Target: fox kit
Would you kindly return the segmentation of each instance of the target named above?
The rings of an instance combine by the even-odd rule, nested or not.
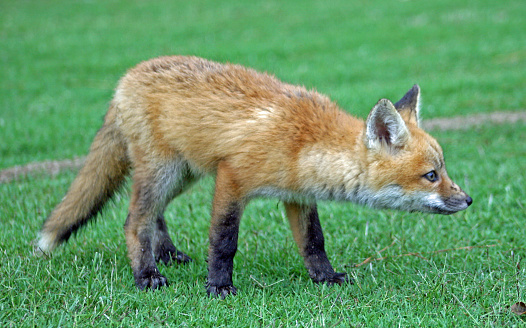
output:
[[[138,64],[120,80],[101,129],[97,133],[85,163],[64,198],[44,223],[38,244],[40,251],[51,251],[97,214],[131,173],[133,182],[129,213],[123,227],[136,285],[141,289],[155,289],[168,284],[155,263],[189,262],[190,258],[175,247],[169,235],[163,213],[168,203],[205,174],[215,174],[215,190],[212,207],[209,243],[207,293],[213,295],[237,294],[232,281],[233,259],[236,252],[239,226],[244,207],[254,197],[275,197],[283,201],[294,237],[309,274],[315,282],[342,283],[346,281],[345,274],[335,272],[326,255],[323,236],[316,205],[317,200],[345,200],[374,207],[444,214],[450,214],[466,209],[473,200],[448,177],[440,145],[419,127],[420,89],[416,84],[396,105],[383,98],[372,109],[366,121],[348,115],[326,97],[314,91],[284,83],[272,76],[236,65],[217,63],[194,57],[173,56],[154,59]]]

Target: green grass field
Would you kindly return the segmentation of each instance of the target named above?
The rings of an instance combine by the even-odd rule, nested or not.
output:
[[[172,284],[159,292],[136,291],[128,262],[122,226],[127,213],[128,193],[124,192],[98,218],[47,259],[32,256],[32,243],[45,218],[62,198],[76,173],[66,171],[54,177],[40,174],[0,185],[0,327],[30,326],[148,326],[243,327],[253,326],[346,327],[525,327],[525,319],[510,312],[510,305],[526,299],[526,173],[526,124],[487,125],[461,131],[432,132],[443,146],[450,176],[472,196],[475,202],[467,211],[450,216],[372,210],[350,204],[320,203],[319,208],[328,254],[337,271],[346,271],[356,284],[330,287],[311,283],[295,246],[281,204],[276,200],[256,200],[248,206],[241,225],[239,249],[235,259],[234,282],[240,293],[224,300],[208,298],[205,292],[207,234],[213,179],[205,179],[172,203],[165,214],[176,245],[195,260],[187,266],[159,267]],[[35,161],[83,156],[101,122],[117,81],[128,68],[151,57],[169,54],[192,54],[215,60],[239,63],[269,72],[288,82],[306,85],[327,94],[356,116],[364,117],[380,97],[397,100],[416,82],[423,88],[423,118],[461,116],[502,110],[523,111],[526,107],[526,5],[521,0],[499,1],[296,1],[90,1],[4,1],[0,3],[0,169]]]

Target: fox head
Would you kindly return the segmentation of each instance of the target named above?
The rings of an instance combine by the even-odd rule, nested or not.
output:
[[[367,196],[365,202],[375,207],[444,214],[451,214],[467,208],[472,203],[472,199],[457,185],[448,176],[445,165],[442,149],[436,140],[419,127],[420,89],[416,84],[403,98],[394,105],[387,99],[380,100],[372,109],[366,121],[366,129],[364,135],[364,142],[367,149],[366,156],[368,171],[366,183],[370,192]]]

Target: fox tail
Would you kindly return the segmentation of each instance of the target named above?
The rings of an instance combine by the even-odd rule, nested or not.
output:
[[[112,119],[108,119],[109,112],[105,124],[98,132],[92,144],[84,165],[70,187],[66,195],[46,220],[40,232],[36,251],[45,252],[51,251],[60,244],[68,240],[71,235],[99,213],[105,204],[121,186],[130,170],[130,161],[127,154],[126,141]]]

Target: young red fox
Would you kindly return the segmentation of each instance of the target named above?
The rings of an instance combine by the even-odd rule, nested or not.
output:
[[[283,201],[295,240],[310,276],[315,282],[342,283],[346,281],[345,274],[335,272],[327,257],[316,205],[317,200],[345,200],[374,207],[447,214],[466,209],[473,200],[448,177],[440,145],[419,127],[418,115],[420,91],[417,84],[395,105],[383,98],[373,108],[365,122],[345,113],[326,97],[314,91],[284,83],[272,76],[236,65],[217,63],[198,58],[173,56],[145,61],[129,71],[120,81],[102,126],[95,138],[83,167],[64,198],[42,226],[38,247],[44,252],[52,250],[97,214],[131,172],[133,181],[129,213],[124,227],[129,256],[136,284],[141,289],[155,289],[167,284],[166,278],[159,273],[156,263],[189,262],[190,257],[176,249],[168,233],[163,214],[168,203],[206,173],[215,174],[215,191],[213,200],[209,241],[207,293],[215,295],[237,294],[232,282],[233,259],[236,252],[240,219],[245,206],[252,198],[261,196],[276,197]]]

